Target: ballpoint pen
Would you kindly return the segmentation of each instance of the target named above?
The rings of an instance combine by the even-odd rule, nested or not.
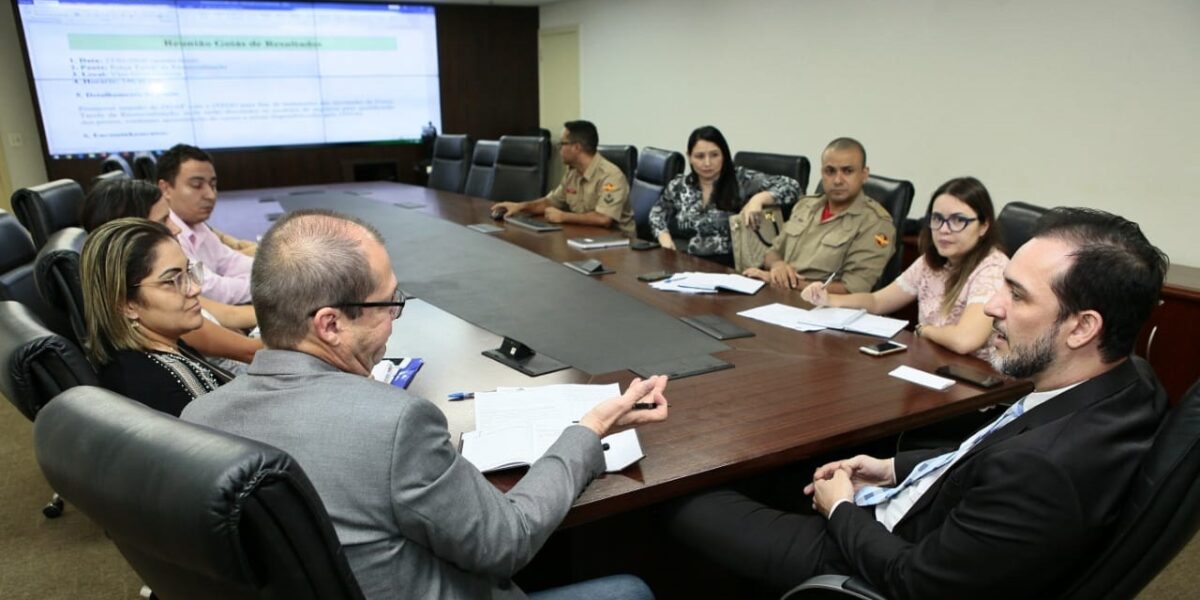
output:
[[[459,401],[474,398],[474,392],[454,392],[449,394],[448,395],[448,401]]]
[[[835,269],[828,277],[823,283],[822,286],[824,288],[828,287],[833,281],[836,276],[837,276],[840,269]]]

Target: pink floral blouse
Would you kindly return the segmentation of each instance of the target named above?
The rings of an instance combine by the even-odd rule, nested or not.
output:
[[[967,305],[986,303],[1003,284],[1003,272],[1009,262],[1007,256],[997,249],[993,249],[970,275],[966,283],[948,314],[940,309],[946,286],[946,272],[931,269],[922,255],[896,281],[905,292],[917,296],[919,323],[928,326],[941,326],[957,324]],[[973,354],[986,360],[991,355],[991,346],[987,345]]]

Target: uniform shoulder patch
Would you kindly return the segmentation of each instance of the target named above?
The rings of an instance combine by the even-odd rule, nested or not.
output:
[[[603,184],[602,189],[604,193],[610,193],[616,190],[616,184],[611,182]]]
[[[874,236],[874,240],[878,247],[886,247],[890,243],[890,239],[885,233],[879,233]]]

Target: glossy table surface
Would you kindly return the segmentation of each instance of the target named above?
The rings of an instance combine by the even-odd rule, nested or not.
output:
[[[506,230],[495,235],[512,244],[557,261],[597,258],[616,273],[599,277],[603,283],[671,315],[716,314],[757,334],[753,337],[725,341],[732,349],[715,355],[736,368],[669,382],[666,394],[671,403],[669,420],[637,428],[646,457],[633,467],[595,480],[577,502],[564,524],[582,523],[725,483],[846,446],[869,441],[1017,397],[1032,389],[1028,382],[1010,382],[988,391],[961,382],[938,392],[887,375],[900,364],[928,371],[951,362],[989,369],[978,359],[960,356],[904,331],[894,338],[910,346],[906,352],[875,358],[858,352],[858,346],[876,343],[879,339],[835,331],[801,333],[735,315],[739,311],[776,302],[807,307],[797,291],[765,287],[756,294],[687,295],[656,291],[635,277],[649,271],[725,271],[720,265],[668,250],[635,251],[625,248],[578,252],[565,244],[567,238],[606,233],[593,227],[565,226],[562,232],[538,233],[498,222]],[[448,402],[449,392],[561,383],[627,383],[635,376],[627,371],[589,375],[573,368],[533,379],[480,355],[481,351],[499,346],[501,337],[417,299],[411,302],[395,325],[387,356],[418,356],[427,361],[408,391],[434,401],[446,413],[455,444],[461,432],[473,430],[474,412],[470,401]],[[224,192],[210,221],[216,228],[250,240],[270,226],[265,214],[280,209],[267,199],[298,191],[341,190],[462,224],[491,222],[489,201],[412,186],[380,182]],[[489,476],[501,489],[512,485],[522,474],[517,470]],[[404,273],[396,273],[403,287]]]

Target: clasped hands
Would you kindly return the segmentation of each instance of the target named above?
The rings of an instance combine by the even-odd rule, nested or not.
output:
[[[880,459],[865,455],[858,455],[848,459],[832,462],[822,466],[814,472],[813,481],[804,488],[804,493],[813,497],[813,508],[827,518],[835,505],[843,499],[853,501],[855,492],[865,486],[890,486],[895,484],[894,459]]]

